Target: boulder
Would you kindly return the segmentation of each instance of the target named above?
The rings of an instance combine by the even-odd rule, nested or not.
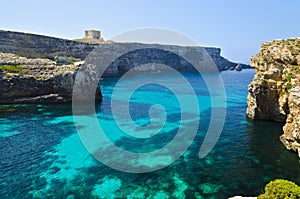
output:
[[[237,71],[241,71],[242,69],[243,68],[241,64],[237,64],[239,65],[236,65],[235,70]]]

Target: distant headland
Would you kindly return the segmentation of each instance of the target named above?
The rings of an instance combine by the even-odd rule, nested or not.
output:
[[[157,47],[162,45],[158,44],[124,43],[118,43],[111,41],[105,41],[101,36],[101,32],[96,30],[89,30],[85,31],[85,37],[81,39],[71,40],[33,34],[18,32],[6,31],[0,30],[0,103],[20,103],[37,102],[41,103],[62,102],[70,102],[72,99],[72,88],[76,74],[80,68],[88,54],[96,47],[103,47],[107,52],[114,53],[120,49],[135,47],[141,49],[155,49],[150,51],[146,50],[132,60],[133,65],[138,65],[148,58],[155,62],[156,59],[162,60],[166,63],[176,67],[176,70],[186,72],[194,72],[195,70],[191,64],[181,58],[171,55],[167,55],[159,51],[154,51]],[[219,71],[228,70],[242,70],[242,68],[249,68],[249,65],[235,63],[228,60],[221,56],[221,48],[205,47],[205,49],[217,66]],[[120,76],[131,69],[128,65],[126,57],[111,65],[109,70],[104,73],[102,77],[115,76]],[[178,49],[185,53],[192,53],[199,47],[183,46],[163,45],[169,49]],[[96,99],[101,99],[100,88],[96,95]],[[160,70],[150,66],[144,70]],[[90,79],[99,77],[88,77]]]

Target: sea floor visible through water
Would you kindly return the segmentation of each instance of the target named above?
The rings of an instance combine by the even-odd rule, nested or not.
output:
[[[191,145],[183,155],[170,165],[159,170],[147,173],[129,173],[116,170],[109,167],[96,160],[86,149],[79,138],[72,113],[72,106],[68,104],[52,104],[46,105],[36,104],[0,105],[0,198],[147,198],[226,198],[236,195],[256,196],[263,192],[263,188],[268,181],[278,178],[284,178],[300,184],[300,167],[299,160],[296,154],[285,149],[278,139],[282,132],[282,123],[267,121],[253,121],[246,118],[247,96],[247,87],[254,75],[255,71],[250,69],[238,72],[234,71],[221,72],[226,90],[226,116],[224,128],[217,143],[211,152],[205,158],[199,158],[198,154],[210,120],[211,100],[205,84],[197,74],[185,73],[184,75],[193,85],[198,98],[201,109],[200,125],[195,138]],[[164,133],[160,133],[149,140],[140,141],[133,139],[128,139],[114,123],[110,105],[110,98],[115,84],[119,78],[108,78],[101,81],[101,89],[104,97],[102,103],[96,105],[97,116],[107,135],[117,146],[127,150],[142,152],[147,152],[161,148],[173,138],[180,119],[180,111],[177,100],[170,91],[163,87],[152,85],[145,86],[138,89],[131,98],[130,105],[130,111],[136,122],[143,125],[149,123],[148,109],[151,104],[161,103],[170,113],[164,128]],[[157,73],[157,78],[163,78],[173,84],[178,83],[170,76],[161,76]],[[136,77],[126,84],[135,84],[138,79],[148,77]],[[123,85],[125,93],[127,85]],[[118,100],[123,100],[121,96]]]

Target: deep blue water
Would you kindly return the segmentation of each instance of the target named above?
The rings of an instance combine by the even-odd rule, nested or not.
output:
[[[261,193],[265,184],[276,178],[284,178],[300,184],[300,167],[297,155],[285,149],[279,141],[279,137],[282,133],[282,123],[263,121],[254,121],[247,119],[245,114],[247,102],[247,87],[254,75],[254,70],[244,70],[240,72],[221,72],[226,90],[226,119],[222,133],[215,147],[205,158],[199,158],[198,153],[210,121],[211,101],[206,86],[197,74],[184,74],[186,78],[194,87],[200,106],[201,114],[198,132],[192,144],[184,154],[169,166],[153,172],[136,174],[117,171],[101,163],[89,154],[81,142],[77,133],[77,129],[89,129],[89,125],[75,128],[71,105],[66,104],[52,105],[0,105],[0,198],[132,198],[225,198],[236,195],[257,195]],[[101,80],[101,87],[104,99],[101,104],[96,105],[97,117],[108,138],[122,149],[134,152],[148,152],[156,150],[164,146],[174,138],[180,117],[180,109],[178,100],[170,90],[164,87],[152,84],[140,87],[130,98],[130,113],[134,121],[141,126],[145,126],[150,123],[148,111],[150,106],[158,103],[165,107],[167,113],[166,124],[159,133],[147,139],[135,139],[131,136],[125,135],[116,125],[112,116],[110,99],[117,77]],[[140,79],[147,76],[139,76],[123,84],[121,91],[125,92],[130,85],[137,84]],[[157,78],[162,78],[166,81],[173,84],[179,83],[170,76],[157,74]],[[126,103],[121,93],[118,97],[119,103]],[[103,155],[110,155],[103,146],[99,146],[103,148]],[[127,122],[121,124],[126,128]],[[89,116],[82,116],[88,120]]]

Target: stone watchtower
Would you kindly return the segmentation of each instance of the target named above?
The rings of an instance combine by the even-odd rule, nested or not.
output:
[[[86,30],[85,33],[85,38],[88,39],[94,39],[99,40],[103,39],[101,37],[101,31],[95,30]]]

